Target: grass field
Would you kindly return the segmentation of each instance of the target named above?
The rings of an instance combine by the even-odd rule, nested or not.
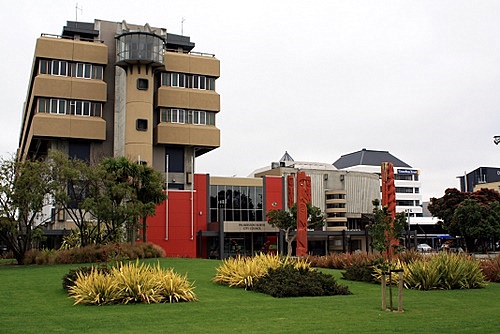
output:
[[[214,284],[211,279],[219,262],[215,260],[193,259],[166,259],[158,260],[164,268],[174,268],[177,273],[187,273],[190,280],[195,282],[199,302],[171,304],[96,306],[73,305],[73,300],[68,297],[61,285],[63,275],[78,265],[28,266],[0,265],[0,333],[216,333],[469,333],[500,333],[500,283],[490,283],[487,288],[478,290],[424,291],[403,290],[403,313],[393,313],[381,310],[381,294],[379,285],[341,280],[339,270],[322,270],[336,276],[341,284],[348,285],[353,294],[349,296],[317,297],[276,299],[270,296]]]

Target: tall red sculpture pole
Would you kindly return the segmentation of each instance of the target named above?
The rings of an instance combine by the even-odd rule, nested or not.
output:
[[[381,165],[382,191],[382,207],[387,206],[389,214],[391,215],[392,221],[396,218],[396,204],[394,178],[394,171],[393,164],[389,162],[383,162]],[[390,242],[391,247],[389,247],[388,251],[388,255],[393,256],[393,246],[397,246],[399,243],[397,239],[391,239]]]
[[[295,183],[294,176],[292,175],[288,175],[287,178],[287,193],[288,195],[287,200],[287,204],[288,208],[291,208],[295,202],[295,188],[294,181]]]
[[[307,203],[311,203],[311,191],[310,187],[311,181],[310,177],[306,176],[305,172],[297,172],[297,221],[296,244],[296,256],[301,257],[307,255],[308,250],[307,243],[307,228],[308,220]]]

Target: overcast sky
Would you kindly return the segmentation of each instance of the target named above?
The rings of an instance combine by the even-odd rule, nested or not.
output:
[[[131,1],[78,0],[78,20],[88,22],[99,19],[163,27],[170,33],[181,34],[181,22],[184,17],[183,32],[196,44],[195,51],[213,53],[221,62],[221,75],[216,88],[221,97],[221,111],[216,120],[221,132],[221,147],[197,159],[197,171],[220,176],[247,176],[254,170],[278,160],[286,150],[296,161],[335,162],[340,156],[363,149],[385,150],[421,171],[423,201],[442,196],[446,188],[459,186],[456,177],[481,166],[500,167],[500,147],[493,144],[493,135],[500,135],[500,1],[455,0],[379,1],[372,0],[282,1],[171,1],[167,0]],[[75,2],[64,0],[18,0],[4,3],[0,16],[3,27],[0,33],[2,47],[0,67],[3,108],[0,129],[0,155],[14,153],[18,146],[22,108],[26,96],[36,39],[43,33],[60,34],[67,20],[75,20]]]

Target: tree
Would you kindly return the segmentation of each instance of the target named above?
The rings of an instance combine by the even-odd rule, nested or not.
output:
[[[115,242],[123,236],[122,231],[124,227],[128,241],[135,242],[136,232],[139,226],[138,218],[142,218],[143,239],[146,240],[146,218],[155,214],[156,205],[165,199],[165,194],[163,190],[163,178],[161,174],[150,167],[132,162],[123,157],[104,159],[99,166],[101,185],[92,196],[92,202],[89,202],[98,221],[105,222],[110,240]]]
[[[485,246],[489,238],[493,238],[498,239],[500,236],[500,202],[492,202],[489,204],[482,204],[473,199],[465,199],[455,210],[453,218],[457,229],[464,238],[466,243],[467,250],[476,251],[478,246],[482,244]]]
[[[498,216],[497,208],[500,203],[500,193],[494,190],[484,188],[471,193],[465,192],[461,192],[453,187],[445,190],[445,196],[438,198],[431,198],[428,208],[432,215],[440,219],[440,223],[450,234],[463,237],[466,244],[467,251],[472,252],[476,250],[479,245],[486,238],[492,238],[497,237],[499,232],[497,214]],[[484,233],[490,233],[486,236]]]
[[[156,212],[156,206],[167,198],[163,188],[164,183],[163,175],[149,166],[141,165],[140,164],[137,177],[139,182],[135,183],[135,188],[137,196],[137,200],[139,201],[139,212],[142,222],[142,241],[147,242],[147,216],[153,216]]]
[[[86,162],[76,159],[71,159],[65,154],[59,151],[54,151],[49,154],[48,162],[50,166],[52,182],[51,194],[54,200],[54,204],[57,208],[65,211],[68,216],[75,224],[79,231],[80,243],[82,247],[93,242],[100,242],[100,224],[90,224],[89,219],[93,207],[89,198],[94,187],[96,187],[99,179],[96,169],[90,166]]]
[[[297,220],[296,222],[297,212],[296,203],[290,209],[290,211],[278,210],[271,210],[267,213],[268,223],[277,228],[285,233],[285,240],[287,243],[287,255],[291,257],[292,251],[292,244],[296,237],[296,234],[291,235],[291,232],[296,230],[297,226]],[[324,216],[320,208],[314,206],[310,203],[307,203],[308,221],[308,228],[314,228],[323,226],[325,222]]]
[[[6,244],[13,253],[18,264],[24,264],[24,258],[26,251],[32,248],[33,239],[36,234],[36,227],[48,221],[51,217],[44,217],[42,210],[48,204],[48,197],[45,195],[49,192],[50,182],[50,172],[47,164],[39,161],[31,161],[19,162],[13,157],[9,159],[0,158],[0,238],[1,242]]]
[[[380,208],[380,203],[378,199],[373,200],[374,210],[373,208],[374,217],[373,222],[368,225],[367,228],[372,237],[372,241],[371,246],[381,253],[391,254],[390,249],[393,240],[398,240],[407,226],[406,217],[404,213],[405,212],[397,213],[395,219],[393,219],[386,206]]]

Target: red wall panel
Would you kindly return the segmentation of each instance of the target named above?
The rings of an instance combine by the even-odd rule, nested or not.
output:
[[[147,241],[158,245],[164,249],[168,257],[196,257],[197,251],[197,232],[201,230],[206,230],[207,212],[207,175],[195,175],[195,191],[168,191],[168,200],[158,205],[156,209],[156,216],[148,218]],[[166,218],[166,203],[168,203],[168,221]]]

